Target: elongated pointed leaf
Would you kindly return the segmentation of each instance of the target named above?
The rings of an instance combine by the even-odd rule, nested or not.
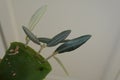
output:
[[[39,21],[44,14],[47,8],[46,4],[45,6],[40,7],[33,15],[30,20],[28,26],[30,31],[34,30],[33,29]]]
[[[60,59],[55,56],[52,57],[58,62],[58,63],[61,67],[67,76],[69,76],[69,74],[63,63],[60,61]]]
[[[66,39],[66,38],[71,32],[71,30],[66,30],[58,34],[51,39],[47,45],[49,47],[50,47],[54,46],[58,44],[62,41]]]
[[[37,37],[28,29],[24,26],[22,26],[24,31],[30,40],[31,40],[35,43],[39,45],[40,45],[40,43]]]
[[[42,37],[38,38],[40,42],[42,42],[48,44],[50,42],[51,38],[47,38]],[[61,41],[61,43],[69,41],[68,39],[66,40]]]
[[[82,45],[89,39],[90,39],[91,35],[85,35],[80,37],[79,37],[71,40],[67,42],[66,42],[60,46],[55,50],[55,52],[62,53],[72,51],[76,49]]]
[[[51,39],[50,38],[46,38],[40,37],[42,38],[38,38],[40,42],[42,42],[48,44]]]

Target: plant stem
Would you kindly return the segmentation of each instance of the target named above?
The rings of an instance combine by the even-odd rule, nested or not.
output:
[[[44,44],[42,45],[40,45],[40,51],[39,49],[38,53],[42,53],[40,52],[47,46]]]
[[[54,53],[46,58],[46,60],[48,60],[57,54],[57,52],[54,52]]]
[[[30,39],[28,39],[27,35],[25,39],[26,40],[25,47],[27,46],[30,41]]]

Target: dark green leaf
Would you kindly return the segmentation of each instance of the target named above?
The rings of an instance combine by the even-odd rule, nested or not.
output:
[[[49,38],[39,37],[41,38],[38,38],[40,42],[42,42],[48,44],[49,43],[51,39]],[[66,40],[61,41],[61,43],[69,41],[68,39]]]
[[[58,44],[62,41],[66,39],[66,38],[71,32],[71,30],[66,30],[58,34],[51,39],[47,45],[49,47],[50,47],[54,46]]]
[[[24,31],[30,40],[31,40],[35,43],[39,45],[40,45],[40,43],[37,37],[28,29],[24,26],[22,26]]]
[[[40,42],[42,42],[48,44],[51,39],[49,38],[45,38],[41,37],[43,38],[38,38]]]
[[[60,42],[63,43],[71,40],[67,39]]]
[[[80,37],[79,37],[71,40],[67,42],[66,42],[60,46],[55,50],[55,52],[62,53],[72,51],[76,49],[82,45],[89,39],[90,39],[91,35],[85,35]]]

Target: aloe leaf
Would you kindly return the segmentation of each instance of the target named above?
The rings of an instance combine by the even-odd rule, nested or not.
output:
[[[63,64],[60,60],[60,59],[55,56],[53,56],[53,57],[58,63],[62,68],[66,75],[69,76],[69,74],[67,70]]]
[[[37,37],[28,29],[24,26],[22,26],[24,31],[29,39],[35,43],[39,45],[40,45],[40,43]]]
[[[42,42],[48,44],[50,42],[51,38],[39,37],[41,38],[38,38],[40,42]],[[61,41],[61,43],[69,41],[68,39],[66,40]]]
[[[72,51],[76,49],[82,45],[89,39],[90,39],[91,35],[85,35],[80,37],[79,37],[71,40],[67,42],[66,42],[58,47],[55,51],[55,52],[62,53]]]
[[[29,22],[28,26],[31,32],[33,29],[39,21],[46,11],[47,7],[46,5],[41,7],[32,15],[32,16]]]
[[[67,30],[63,31],[52,38],[47,45],[49,47],[55,46],[61,42],[61,41],[65,40],[67,36],[71,33],[71,30]]]

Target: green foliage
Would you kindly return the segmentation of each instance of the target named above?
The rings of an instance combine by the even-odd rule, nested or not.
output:
[[[39,39],[28,29],[24,26],[23,25],[23,29],[29,39],[35,43],[39,45],[40,45]]]
[[[33,34],[33,32],[32,31],[39,21],[45,12],[47,7],[48,6],[43,6],[37,10],[33,15],[30,20],[28,24],[28,28],[24,26],[22,26],[23,29],[27,37],[26,38],[26,44],[19,42],[15,42],[11,43],[10,47],[6,52],[3,58],[4,59],[0,59],[0,80],[44,80],[44,79],[49,73],[52,69],[50,63],[48,61],[52,56],[60,65],[63,69],[66,74],[68,75],[68,71],[67,70],[60,60],[60,59],[55,56],[56,55],[61,53],[68,52],[72,51],[83,45],[84,43],[90,39],[91,35],[84,35],[77,38],[71,39],[66,39],[71,32],[71,30],[67,30],[63,31],[56,35],[52,38],[40,37],[34,36],[37,34]],[[61,42],[61,44],[51,55],[46,58],[45,58],[40,54],[42,50],[46,47],[53,47],[59,44],[60,44]],[[29,41],[31,41],[35,43],[36,44],[40,45],[40,50],[37,52],[28,45]]]
[[[47,46],[50,47],[54,46],[60,43],[61,42],[70,34],[71,30],[66,30],[62,32],[53,37],[48,43]]]
[[[51,40],[51,38],[39,37],[41,38],[38,38],[40,42],[48,44]],[[67,40],[63,40],[58,43],[63,43],[69,41],[68,38]]]
[[[41,37],[39,38],[38,38],[40,42],[48,44],[51,39],[49,38],[45,38]]]
[[[62,53],[72,51],[76,49],[82,45],[89,39],[90,39],[91,35],[86,35],[76,38],[73,39],[68,41],[69,42],[66,42],[60,46],[55,50],[55,52]]]

